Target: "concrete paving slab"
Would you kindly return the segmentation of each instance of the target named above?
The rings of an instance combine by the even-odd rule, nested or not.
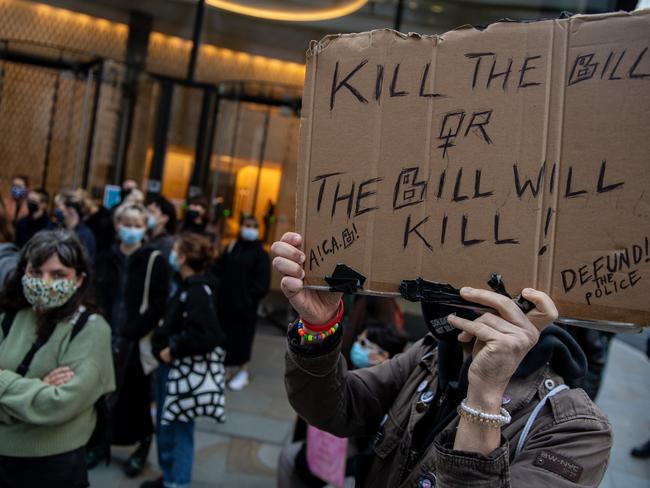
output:
[[[290,421],[267,418],[256,415],[239,412],[229,412],[226,424],[221,424],[207,423],[200,420],[197,423],[197,429],[207,433],[213,433],[235,437],[250,439],[275,444],[282,444],[293,427],[293,422]]]
[[[629,453],[633,447],[650,439],[650,362],[642,351],[616,338],[612,341],[608,362],[601,391],[597,400],[598,404],[608,416],[613,427],[614,441],[608,472],[601,486],[608,488],[623,488],[650,487],[650,460],[641,460],[631,457]]]

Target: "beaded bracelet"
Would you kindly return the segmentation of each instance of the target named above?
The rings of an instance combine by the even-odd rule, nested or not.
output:
[[[314,325],[304,321],[301,317],[300,321],[304,324],[304,326],[308,329],[314,332],[324,332],[332,328],[336,324],[340,323],[344,312],[344,304],[341,298],[337,307],[337,313],[333,319],[329,322],[323,325]]]
[[[304,324],[302,320],[299,320],[297,324],[297,331],[301,338],[303,338],[308,342],[322,342],[326,338],[332,335],[337,331],[339,327],[339,323],[334,324],[332,327],[325,331],[314,334],[312,334],[305,332]]]
[[[490,427],[500,427],[509,424],[511,421],[511,416],[505,408],[501,408],[501,414],[490,414],[468,406],[465,398],[458,407],[457,411],[460,416],[468,420],[482,423]]]

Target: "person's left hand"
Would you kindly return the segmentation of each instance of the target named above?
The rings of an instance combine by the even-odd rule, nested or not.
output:
[[[525,356],[537,343],[541,331],[558,317],[558,312],[552,300],[545,293],[531,289],[523,289],[522,296],[532,302],[536,308],[527,315],[509,298],[491,291],[464,287],[459,291],[464,299],[495,309],[498,315],[487,313],[472,321],[455,316],[448,317],[450,324],[463,331],[457,339],[462,342],[470,342],[475,336],[476,340],[473,348],[472,361],[468,374],[469,386],[476,392],[488,394],[493,400],[500,399],[513,374]]]
[[[62,386],[70,381],[74,377],[74,373],[68,366],[64,366],[55,369],[45,376],[42,381],[47,384],[55,387]]]
[[[165,347],[160,353],[160,358],[163,362],[167,364],[171,364],[172,360],[171,352],[170,347]]]

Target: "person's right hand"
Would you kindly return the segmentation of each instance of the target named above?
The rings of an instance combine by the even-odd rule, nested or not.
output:
[[[62,386],[69,382],[74,376],[74,373],[69,367],[65,366],[54,369],[41,380],[47,384],[55,387]]]
[[[282,275],[281,288],[284,294],[303,320],[314,325],[326,324],[334,318],[338,311],[338,306],[342,293],[308,289],[304,288],[303,280],[305,275],[303,265],[306,260],[306,255],[298,248],[302,243],[302,235],[292,232],[287,232],[282,237],[280,241],[276,241],[271,247],[272,253],[276,256],[273,260],[273,268]]]

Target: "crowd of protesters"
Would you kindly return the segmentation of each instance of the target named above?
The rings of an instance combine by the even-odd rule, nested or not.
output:
[[[124,465],[125,474],[132,478],[142,473],[155,435],[162,478],[142,483],[142,487],[190,487],[192,467],[194,417],[205,416],[221,421],[224,416],[224,388],[243,389],[250,381],[246,366],[250,359],[258,306],[270,286],[270,261],[258,237],[258,222],[250,216],[243,216],[239,235],[220,252],[219,229],[209,220],[210,207],[202,197],[189,199],[182,212],[161,195],[148,201],[132,179],[123,182],[120,203],[109,210],[83,190],[63,190],[53,196],[41,188],[31,189],[28,176],[15,176],[8,196],[0,200],[0,439],[0,485],[4,488],[40,486],[73,488],[88,486],[87,470],[110,459],[110,445],[136,446]],[[236,366],[228,378],[223,363]]]
[[[241,390],[251,382],[249,370],[259,305],[270,286],[270,260],[261,242],[258,221],[242,215],[238,236],[223,247],[206,198],[189,198],[182,212],[161,195],[147,201],[134,180],[123,182],[120,203],[109,210],[83,190],[64,190],[51,197],[45,189],[31,189],[28,177],[16,176],[7,199],[0,202],[0,487],[50,486],[74,488],[88,486],[87,470],[110,460],[110,445],[136,446],[122,467],[129,478],[142,474],[155,438],[162,478],[141,483],[142,488],[181,488],[191,486],[195,417],[224,418],[224,389]],[[558,313],[548,295],[527,288],[521,293],[537,308],[526,316],[509,300],[486,290],[462,289],[463,298],[494,308],[498,315],[423,303],[423,315],[431,334],[408,347],[402,311],[397,300],[310,290],[303,288],[301,236],[290,232],[272,246],[283,291],[300,317],[288,329],[289,344],[285,381],[290,402],[299,414],[293,438],[282,451],[278,468],[278,486],[296,488],[326,485],[313,473],[308,460],[308,429],[318,429],[348,438],[346,475],[355,476],[358,486],[398,486],[409,480],[416,486],[470,486],[479,478],[488,486],[518,486],[522,483],[543,486],[597,486],[604,475],[612,440],[610,424],[592,401],[598,393],[611,335],[596,331],[562,328],[552,324]],[[650,441],[631,452],[636,457],[650,457]],[[551,468],[530,471],[540,459]]]

